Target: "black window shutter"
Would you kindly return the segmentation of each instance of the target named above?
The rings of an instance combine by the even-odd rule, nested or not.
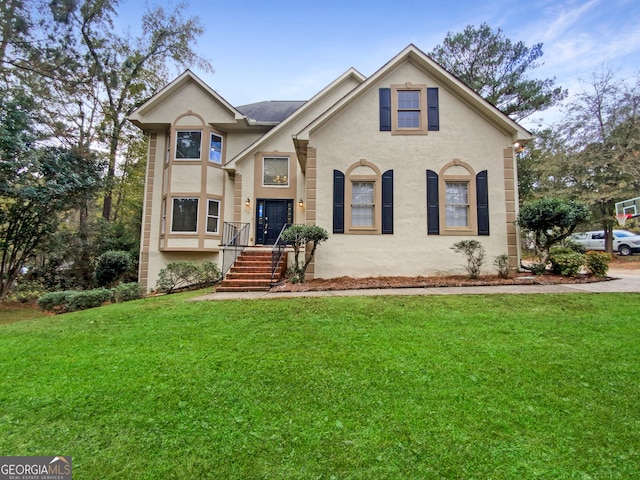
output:
[[[438,175],[432,170],[426,170],[427,182],[427,231],[428,235],[439,235],[439,204],[438,181]]]
[[[428,121],[428,131],[439,131],[439,99],[438,88],[427,88],[427,99]]]
[[[380,114],[380,131],[391,131],[391,88],[379,88]]]
[[[477,211],[478,235],[484,235],[486,236],[490,234],[489,229],[489,203],[487,170],[479,172],[476,176]]]
[[[341,172],[337,170],[334,170],[333,177],[333,233],[344,233],[344,207],[345,185],[345,175]]]
[[[385,171],[382,176],[382,234],[393,234],[393,170]]]

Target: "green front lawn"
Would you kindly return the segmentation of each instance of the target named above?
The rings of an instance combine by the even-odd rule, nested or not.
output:
[[[0,325],[0,454],[5,455],[72,455],[75,479],[269,479],[409,479],[424,478],[561,479],[640,478],[640,294],[594,294],[328,298],[211,302],[185,302],[193,293],[154,298],[59,316]]]

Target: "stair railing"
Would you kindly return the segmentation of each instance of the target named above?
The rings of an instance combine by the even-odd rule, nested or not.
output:
[[[286,242],[282,239],[283,233],[289,224],[285,223],[282,228],[272,248],[272,260],[271,283],[274,287],[274,281],[277,270],[285,250],[286,246]]]
[[[249,233],[249,223],[233,222],[224,222],[223,225],[222,245],[223,249],[223,262],[222,273],[224,277],[233,264],[248,245]]]

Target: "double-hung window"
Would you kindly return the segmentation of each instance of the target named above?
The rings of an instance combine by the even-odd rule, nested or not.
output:
[[[172,205],[172,219],[171,232],[190,233],[197,233],[198,205],[198,198],[174,198]]]
[[[201,154],[202,132],[194,130],[178,130],[176,133],[176,138],[175,159],[180,160],[201,160]]]
[[[389,131],[394,135],[425,135],[430,131],[439,131],[440,127],[439,112],[439,87],[429,87],[408,82],[408,83],[379,88],[379,109],[380,131]]]
[[[427,109],[426,86],[408,83],[401,85],[392,85],[391,90],[392,133],[397,134],[427,134]]]
[[[212,233],[216,234],[219,232],[220,210],[220,202],[217,200],[212,200],[208,200],[207,217],[207,233]]]
[[[420,113],[421,109],[420,100],[420,90],[399,90],[397,93],[398,97],[397,120],[397,124],[398,128],[403,129],[407,128],[416,129],[420,129]]]
[[[352,185],[351,226],[356,227],[375,227],[374,194],[374,182],[354,181]]]
[[[445,198],[445,209],[446,227],[469,227],[469,182],[447,181],[445,184],[446,191]]]

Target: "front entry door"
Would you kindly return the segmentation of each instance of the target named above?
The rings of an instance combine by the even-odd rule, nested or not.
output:
[[[256,216],[257,220],[256,231],[256,244],[269,245],[273,245],[284,225],[293,223],[293,199],[258,199],[256,203]]]

